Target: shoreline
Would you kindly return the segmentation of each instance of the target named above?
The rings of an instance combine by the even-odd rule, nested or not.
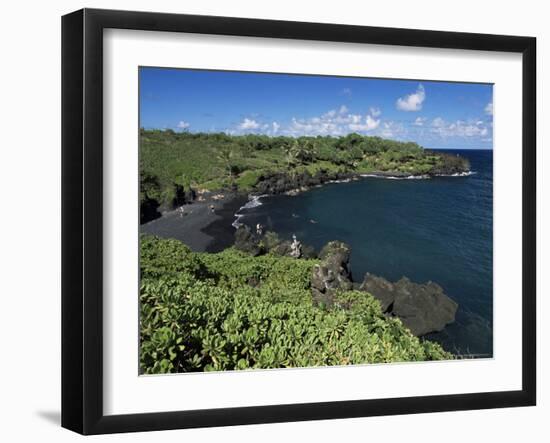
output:
[[[239,221],[247,215],[239,212],[244,209],[251,209],[262,205],[261,199],[280,195],[295,196],[313,189],[323,187],[330,184],[348,183],[352,181],[356,181],[368,178],[372,178],[394,180],[425,180],[435,178],[444,178],[467,177],[476,174],[476,171],[469,170],[464,172],[449,174],[410,174],[400,173],[396,171],[390,172],[380,171],[376,171],[369,173],[365,173],[343,174],[341,178],[331,179],[321,183],[308,186],[304,186],[287,190],[283,192],[258,194],[252,193],[248,194],[248,200],[244,205],[240,207],[234,215],[232,226],[236,229],[245,223]]]
[[[452,173],[407,173],[396,171],[374,171],[366,173],[350,172],[337,173],[332,176],[327,176],[318,182],[313,183],[291,188],[277,192],[251,193],[250,196],[259,197],[277,195],[295,195],[301,192],[307,191],[311,189],[321,187],[327,184],[338,183],[347,183],[351,181],[355,181],[366,178],[392,179],[395,180],[420,180],[436,178],[465,177],[477,174],[471,170]]]
[[[232,245],[234,241],[234,233],[235,229],[231,224],[234,219],[234,215],[247,200],[247,195],[239,193],[223,193],[219,192],[204,196],[203,200],[193,202],[182,206],[174,210],[163,213],[161,217],[140,225],[139,232],[166,238],[179,240],[195,252],[218,252]],[[223,194],[223,198],[214,199],[213,195],[219,196]]]
[[[239,221],[247,215],[240,212],[244,209],[250,209],[261,205],[262,198],[278,195],[285,195],[294,196],[329,184],[346,183],[368,178],[400,180],[419,180],[430,179],[434,177],[463,177],[473,175],[474,171],[446,175],[410,174],[378,171],[370,173],[346,173],[319,183],[299,187],[280,192],[262,193],[222,192],[224,191],[204,193],[192,203],[186,204],[173,210],[162,213],[161,217],[139,225],[139,232],[178,240],[182,242],[195,252],[219,252],[233,245],[235,230],[244,223]]]

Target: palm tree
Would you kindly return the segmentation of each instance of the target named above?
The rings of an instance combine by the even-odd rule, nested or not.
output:
[[[282,147],[283,152],[285,156],[285,161],[286,159],[288,169],[289,169],[296,159],[296,152],[297,154],[296,145],[297,141],[295,141],[291,144],[289,143],[285,143]]]
[[[310,139],[307,139],[306,141],[302,143],[300,147],[299,156],[300,160],[304,163],[310,162],[315,158],[316,150],[316,146],[314,141]]]
[[[225,169],[228,174],[228,177],[231,182],[233,177],[232,168],[233,150],[231,146],[225,145],[226,146],[221,146],[216,149],[217,153],[217,159],[223,163]]]

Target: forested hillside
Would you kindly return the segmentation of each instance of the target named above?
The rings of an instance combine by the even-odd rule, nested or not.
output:
[[[469,161],[455,155],[429,151],[412,142],[403,142],[359,135],[354,133],[343,137],[271,137],[259,135],[232,136],[222,133],[177,133],[171,130],[140,130],[140,204],[169,209],[193,198],[193,191],[201,189],[215,191],[225,189],[247,192],[263,189],[261,182],[277,174],[283,174],[291,178],[298,176],[306,177],[298,183],[309,183],[308,177],[327,177],[349,174],[383,173],[400,175],[449,174],[464,172],[469,169]]]

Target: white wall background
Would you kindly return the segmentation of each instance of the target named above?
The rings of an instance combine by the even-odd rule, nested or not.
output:
[[[421,0],[415,1],[360,2],[351,0],[333,2],[281,0],[267,2],[238,0],[208,0],[175,4],[166,0],[54,1],[48,2],[13,1],[2,6],[0,85],[0,193],[2,205],[0,228],[1,301],[0,307],[0,438],[7,442],[32,441],[76,441],[84,438],[59,427],[60,397],[60,15],[84,7],[142,10],[382,26],[537,36],[538,46],[539,244],[539,276],[549,265],[549,233],[540,228],[550,221],[549,206],[542,206],[543,199],[550,195],[549,180],[542,178],[542,168],[550,173],[549,157],[543,154],[544,121],[550,121],[550,111],[542,109],[550,100],[548,89],[543,89],[542,78],[550,75],[550,31],[544,2],[534,0],[489,2],[466,0],[451,2]],[[371,440],[424,442],[503,441],[546,441],[550,436],[550,384],[546,376],[550,368],[548,345],[550,326],[543,316],[550,304],[543,296],[550,290],[550,281],[547,274],[539,282],[539,407],[326,421],[120,435],[95,437],[94,441],[162,442],[183,439],[190,441],[262,441],[266,442],[297,441]]]

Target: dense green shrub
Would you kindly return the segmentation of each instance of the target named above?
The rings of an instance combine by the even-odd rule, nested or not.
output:
[[[342,137],[272,137],[254,134],[235,136],[219,133],[194,133],[141,129],[140,134],[140,201],[155,200],[163,209],[174,205],[177,187],[216,190],[235,186],[242,191],[251,192],[262,173],[283,171],[293,174],[304,168],[318,170],[321,163],[326,170],[337,169],[352,172],[391,171],[417,173],[437,172],[446,166],[469,167],[463,157],[430,152],[411,142],[402,142],[357,134],[352,134]]]
[[[311,270],[316,261],[266,255],[255,258],[230,248],[218,254],[194,253],[177,241],[144,236],[141,240],[140,331],[140,369],[142,373],[159,373],[259,368],[275,368],[444,359],[451,358],[439,345],[416,338],[395,318],[387,318],[381,312],[379,302],[364,292],[352,291],[340,293],[334,307],[329,309],[313,305],[309,287]]]

